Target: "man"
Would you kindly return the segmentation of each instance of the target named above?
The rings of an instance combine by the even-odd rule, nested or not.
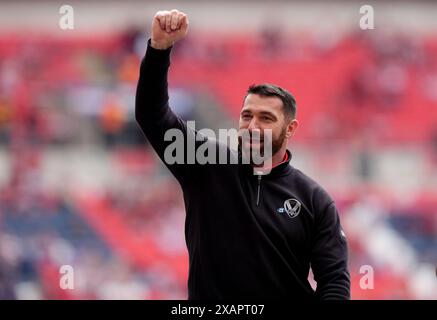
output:
[[[187,35],[188,21],[185,14],[176,10],[158,12],[153,19],[151,39],[148,40],[147,51],[141,65],[136,97],[136,119],[154,149],[178,181],[182,187],[186,210],[185,234],[189,257],[188,299],[225,299],[232,298],[265,299],[350,299],[350,278],[347,265],[347,245],[335,205],[330,197],[317,183],[289,164],[291,154],[287,147],[288,140],[294,133],[297,127],[295,99],[287,91],[273,85],[251,86],[244,100],[239,122],[240,130],[257,131],[261,133],[261,142],[241,141],[238,153],[220,143],[196,132],[175,114],[168,105],[168,90],[167,75],[170,63],[170,54],[173,44]],[[196,135],[196,148],[203,144],[213,144],[219,150],[225,148],[229,157],[241,159],[242,150],[260,150],[265,146],[264,131],[271,130],[271,169],[264,165],[238,163],[230,165],[169,163],[165,158],[165,150],[172,143],[163,137],[169,129],[179,129],[187,136]],[[311,265],[317,285],[315,292],[307,279]]]

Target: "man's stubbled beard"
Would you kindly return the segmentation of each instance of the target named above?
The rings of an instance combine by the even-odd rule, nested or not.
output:
[[[270,140],[268,136],[269,135],[265,136],[263,131],[261,130],[259,135],[259,139],[261,143],[260,147],[259,156],[264,158],[265,150],[265,145],[271,144],[271,151],[272,149],[271,155],[274,156],[281,148],[286,138],[287,129],[285,125],[282,129],[277,139],[273,138]],[[243,143],[243,137],[239,133],[238,138],[238,146],[239,150],[243,153],[243,148],[247,155],[250,155],[250,164],[257,166],[253,161],[252,146],[248,147],[250,148],[244,148]],[[251,140],[257,142],[257,138],[252,131],[248,131],[248,135],[244,137]],[[253,152],[258,152],[257,150]]]

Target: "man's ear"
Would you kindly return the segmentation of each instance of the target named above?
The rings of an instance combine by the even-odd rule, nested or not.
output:
[[[295,133],[299,125],[299,123],[297,119],[294,119],[290,121],[287,126],[287,131],[286,136],[287,138],[291,138]]]

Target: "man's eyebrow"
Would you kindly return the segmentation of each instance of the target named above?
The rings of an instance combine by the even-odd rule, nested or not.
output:
[[[267,115],[273,117],[275,119],[277,119],[277,117],[272,113],[268,111],[261,111],[260,114],[265,115]]]
[[[259,113],[260,115],[269,116],[273,118],[274,120],[278,120],[277,119],[276,115],[271,112],[267,111],[260,111]],[[243,109],[241,112],[242,116],[244,114],[252,114],[252,111],[248,109]]]

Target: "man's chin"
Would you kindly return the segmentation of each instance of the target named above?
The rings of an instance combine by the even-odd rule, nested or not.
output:
[[[244,146],[243,146],[245,150],[249,150],[251,149],[257,151],[261,150],[263,148],[264,144],[262,142],[260,143],[244,143]]]
[[[242,147],[244,153],[247,154],[258,156],[262,155],[262,154],[264,151],[263,145],[257,144],[247,144],[249,145],[244,145],[243,148]]]
[[[244,155],[248,158],[250,157],[251,161],[253,160],[251,159],[259,159],[260,157],[263,158],[264,156],[264,146],[262,145],[252,144],[248,146],[243,146],[242,150]]]

